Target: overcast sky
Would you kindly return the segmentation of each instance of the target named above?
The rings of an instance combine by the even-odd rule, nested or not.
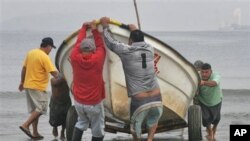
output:
[[[5,30],[46,31],[73,31],[79,28],[84,21],[89,21],[93,19],[97,19],[103,16],[107,16],[125,23],[136,23],[136,16],[134,8],[133,0],[0,0],[0,18],[1,22],[0,30]],[[137,0],[137,2],[142,29],[146,31],[173,31],[180,30],[178,31],[187,30],[216,30],[221,26],[231,25],[235,20],[235,14],[241,18],[240,23],[243,25],[250,25],[250,0]]]

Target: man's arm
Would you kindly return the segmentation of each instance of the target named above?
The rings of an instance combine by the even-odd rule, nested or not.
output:
[[[104,42],[100,32],[98,31],[96,26],[96,22],[95,20],[91,22],[90,25],[89,25],[92,31],[93,36],[96,48],[96,52],[93,54],[91,54],[101,59],[102,58],[104,58],[106,53],[105,48]]]
[[[51,85],[54,86],[60,85],[61,83],[66,81],[64,77],[61,73],[58,73],[58,75],[57,79],[55,78],[51,78]]]
[[[88,23],[84,23],[78,34],[75,46],[76,46],[77,44],[80,49],[80,45],[83,39],[86,38],[86,32],[88,25]]]
[[[215,81],[211,81],[207,80],[209,81],[201,80],[200,85],[203,86],[207,86],[212,87],[217,86],[217,82]]]
[[[59,73],[57,71],[53,71],[49,73],[56,79],[60,78],[59,77]]]
[[[215,73],[211,74],[213,76],[209,76],[212,78],[209,80],[201,80],[200,85],[203,86],[207,86],[212,87],[216,86],[220,83],[221,77],[219,74]]]
[[[76,43],[75,43],[73,48],[71,54],[72,55],[79,53],[80,53],[80,46],[83,39],[86,38],[86,32],[88,24],[86,23],[84,23],[78,34],[77,38]]]
[[[101,48],[104,48],[104,44],[103,40],[101,36],[101,34],[97,29],[96,25],[96,21],[95,20],[91,22],[90,25],[89,25],[92,31],[92,32],[94,39],[95,45],[97,50]]]
[[[110,19],[106,17],[104,17],[100,19],[101,23],[103,27],[103,36],[106,44],[108,48],[114,52],[119,54],[120,53],[124,52],[124,51],[128,50],[129,46],[129,45],[122,43],[118,41],[113,38],[111,32],[110,34],[109,25]]]
[[[24,65],[21,72],[21,81],[19,85],[19,91],[21,91],[25,88],[23,86],[25,79],[26,72],[26,68]]]
[[[93,29],[92,32],[94,39],[94,40],[96,47],[97,51],[99,48],[104,48],[104,43],[100,33],[97,29]]]

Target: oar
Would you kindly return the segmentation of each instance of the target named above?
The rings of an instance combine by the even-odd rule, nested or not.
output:
[[[140,20],[138,11],[137,6],[136,0],[134,0],[134,4],[137,18],[138,26],[139,29],[141,30]]]
[[[110,19],[110,24],[116,25],[124,29],[125,29],[129,30],[129,26],[126,24],[120,22],[114,19]],[[96,24],[100,24],[100,20],[96,20]]]
[[[113,24],[118,26],[124,29],[125,29],[129,30],[129,26],[118,21],[113,19],[110,19],[110,24]],[[69,42],[69,40],[70,40],[75,36],[77,35],[80,30],[80,29],[74,32],[64,40],[62,44],[59,46],[63,46]],[[100,20],[96,20],[96,24],[100,24]]]

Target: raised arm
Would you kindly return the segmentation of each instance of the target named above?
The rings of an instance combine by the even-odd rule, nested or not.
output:
[[[106,53],[105,48],[104,42],[100,32],[97,29],[96,25],[96,21],[94,19],[93,21],[89,23],[89,27],[91,28],[93,37],[94,39],[95,44],[96,48],[96,50],[94,54],[91,54],[94,56],[100,59],[103,59],[104,58]]]
[[[76,42],[74,45],[74,47],[72,51],[72,54],[79,52],[80,52],[80,45],[83,39],[86,38],[86,32],[88,25],[88,23],[84,23],[78,34]]]
[[[104,17],[100,19],[101,23],[103,27],[103,34],[104,40],[108,48],[114,52],[118,54],[121,53],[122,53],[128,50],[129,46],[129,45],[122,43],[113,38],[111,32],[110,34],[109,25],[110,19],[106,17]]]
[[[92,31],[93,37],[94,37],[94,41],[96,46],[96,50],[99,50],[99,48],[104,48],[104,44],[101,34],[97,29],[96,25],[96,21],[95,20],[91,22],[90,25],[89,25]]]
[[[86,32],[88,25],[88,23],[84,23],[78,34],[77,39],[75,45],[79,45],[80,48],[81,41],[85,38],[86,38]]]

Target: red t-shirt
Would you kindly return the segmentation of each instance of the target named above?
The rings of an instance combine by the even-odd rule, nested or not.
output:
[[[73,94],[76,101],[82,104],[91,105],[97,104],[105,98],[105,93],[104,86],[103,75],[102,75],[105,58],[106,53],[103,40],[100,33],[96,30],[92,30],[92,32],[94,39],[96,47],[96,49],[95,53],[90,54],[86,55],[82,54],[80,50],[80,46],[82,41],[86,36],[86,32],[87,28],[86,26],[83,26],[79,32],[78,35],[77,40],[74,46],[70,55],[70,58],[73,71]]]

